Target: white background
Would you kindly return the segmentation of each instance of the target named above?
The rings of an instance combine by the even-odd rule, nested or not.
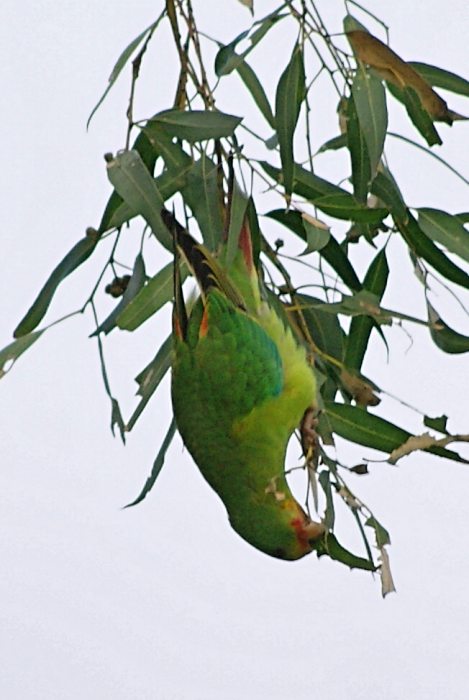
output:
[[[378,580],[313,555],[293,564],[269,559],[248,546],[229,529],[222,505],[205,484],[177,439],[153,492],[140,507],[123,511],[120,507],[134,498],[145,480],[169,420],[167,381],[124,447],[109,432],[110,407],[102,386],[91,317],[77,317],[47,332],[2,381],[0,397],[2,452],[0,475],[0,696],[8,700],[93,698],[187,700],[316,698],[335,700],[369,698],[466,699],[469,637],[467,518],[468,468],[422,455],[406,458],[398,468],[377,462],[369,475],[350,482],[392,533],[391,559],[398,593],[382,601]],[[109,193],[102,154],[123,147],[129,75],[127,70],[86,133],[85,120],[102,91],[114,61],[126,44],[154,19],[162,3],[146,1],[16,2],[4,0],[0,13],[2,159],[0,189],[2,208],[0,346],[10,343],[12,331],[51,270],[90,224],[96,226]],[[364,370],[386,389],[433,415],[448,413],[452,431],[469,432],[467,355],[448,357],[432,346],[426,332],[409,327],[414,343],[399,329],[391,331],[389,364],[382,344],[374,342]],[[393,47],[405,58],[425,61],[462,73],[467,65],[467,3],[461,0],[409,4],[400,0],[391,4],[371,2],[369,7],[389,23]],[[453,175],[412,149],[400,147],[390,151],[390,164],[410,204],[439,206],[453,212],[469,209],[463,186]],[[168,330],[167,312],[135,334],[111,335],[106,346],[112,385],[127,417],[135,404],[133,378],[150,359]],[[149,50],[148,61],[155,71],[138,106],[142,117],[171,103],[176,61],[169,44]],[[226,42],[249,25],[249,12],[235,1],[195,3],[203,27]],[[423,302],[406,256],[392,280],[385,304],[423,315]],[[50,310],[50,321],[78,307],[89,291],[96,269],[91,265],[64,283]],[[467,173],[467,123],[438,127],[446,142],[438,152]],[[262,56],[264,74],[278,80],[293,42],[290,37],[277,36],[279,50]],[[242,115],[248,98],[233,76],[217,106]],[[336,135],[335,113],[319,103],[313,110],[318,137]],[[423,430],[418,416],[389,401],[387,414],[416,431]],[[445,297],[449,323],[469,335],[468,317]],[[342,3],[327,4],[339,32]],[[362,448],[341,456],[350,464],[371,452]],[[335,160],[325,158],[322,176],[334,177]],[[344,519],[340,526],[351,529],[349,542],[357,547],[352,521]],[[450,105],[464,113],[469,107],[452,95]],[[259,11],[268,12],[275,4],[258,1]],[[163,259],[157,250],[155,268]]]

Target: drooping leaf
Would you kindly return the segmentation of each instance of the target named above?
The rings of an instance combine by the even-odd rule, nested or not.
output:
[[[447,279],[465,288],[469,289],[469,275],[463,270],[453,263],[423,232],[412,214],[408,211],[406,223],[395,218],[395,223],[408,246],[417,256],[422,258],[428,262],[436,270]]]
[[[153,359],[139,374],[135,379],[139,386],[137,394],[141,396],[141,399],[131,416],[127,424],[126,429],[130,433],[141,414],[167,372],[171,365],[172,341],[172,336],[170,335],[161,346]]]
[[[413,436],[408,432],[384,419],[355,406],[330,402],[325,402],[323,412],[334,432],[349,441],[390,454]],[[453,451],[439,446],[431,446],[424,451],[462,463],[467,463],[460,455]],[[322,418],[321,414],[320,423]]]
[[[364,357],[368,344],[371,332],[376,323],[370,316],[361,315],[353,317],[351,323],[348,335],[344,363],[348,368],[359,370],[362,365]],[[376,296],[378,303],[382,299],[386,286],[389,272],[389,268],[387,262],[385,249],[382,249],[376,256],[372,262],[365,276],[363,283],[364,289]]]
[[[373,181],[371,187],[371,193],[380,199],[389,209],[395,219],[406,222],[407,218],[407,208],[397,184],[389,170],[383,165]]]
[[[312,296],[301,294],[295,294],[296,307],[287,307],[287,313],[289,317],[295,318],[300,311],[310,335],[317,348],[322,352],[341,361],[343,354],[344,334],[336,315],[330,314],[323,311],[320,306],[321,300]],[[300,320],[296,320],[296,325],[301,328]]]
[[[120,152],[116,157],[109,160],[107,164],[107,171],[109,180],[123,200],[134,210],[144,218],[159,241],[167,250],[172,250],[172,239],[161,218],[161,210],[163,206],[163,199],[154,180],[148,171],[139,154],[134,150]]]
[[[132,275],[125,290],[121,300],[113,310],[94,332],[92,336],[102,333],[107,334],[116,327],[116,321],[122,312],[143,287],[146,278],[144,260],[140,253],[135,261]]]
[[[151,118],[150,123],[157,123],[162,125],[165,130],[171,137],[175,137],[193,143],[210,139],[217,139],[231,136],[236,128],[241,123],[242,118],[217,111],[201,110],[181,111],[183,110],[166,110],[155,115]]]
[[[441,145],[442,141],[430,115],[423,105],[417,92],[411,87],[407,87],[402,90],[402,100],[406,108],[408,114],[413,124],[424,138],[429,146]]]
[[[98,230],[100,234],[112,228],[121,226],[124,223],[132,218],[133,212],[114,189],[106,205]],[[150,174],[153,174],[158,154],[153,145],[149,140],[143,130],[137,137],[131,148],[139,153]]]
[[[428,317],[430,325],[430,334],[435,344],[442,350],[447,353],[454,354],[469,352],[469,337],[463,335],[449,327],[442,319],[441,317],[431,304],[427,300]]]
[[[107,87],[90,114],[87,121],[86,127],[87,129],[94,115],[101,105],[128,61],[137,48],[157,26],[162,16],[161,14],[158,19],[150,25],[133,40],[129,44],[120,55],[115,64],[109,77]]]
[[[237,68],[246,57],[274,25],[286,15],[280,14],[281,6],[269,14],[252,25],[257,28],[250,36],[250,45],[240,54],[236,54],[236,47],[240,42],[248,37],[250,31],[244,31],[228,44],[220,47],[215,59],[215,72],[218,77],[227,75]]]
[[[349,288],[357,291],[361,289],[361,284],[356,274],[354,269],[343,250],[331,234],[328,243],[319,252],[321,255],[341,278]],[[270,211],[265,215],[284,225],[305,241],[307,240],[304,225],[304,221],[300,212],[292,210],[287,211],[279,209]]]
[[[259,110],[271,127],[275,129],[275,119],[269,102],[263,87],[256,74],[249,64],[244,59],[238,64],[236,69],[240,77],[253,98]]]
[[[376,543],[378,547],[383,547],[391,543],[390,536],[387,530],[377,521],[375,517],[370,516],[365,523],[366,526],[370,527],[374,530],[376,539]]]
[[[14,331],[14,337],[17,338],[28,334],[37,327],[45,315],[55,293],[58,287],[62,281],[91,256],[97,244],[99,239],[96,232],[92,232],[86,237],[77,242],[51,274],[42,288],[39,294],[26,314]]]
[[[33,332],[23,335],[8,345],[0,351],[0,379],[8,372],[19,357],[22,354],[41,336],[44,330]],[[6,370],[5,365],[10,365]]]
[[[132,502],[128,504],[125,508],[131,507],[136,505],[142,501],[152,489],[162,469],[167,451],[171,443],[176,431],[176,424],[174,418],[173,418],[166,435],[159,450],[153,465],[151,473],[146,481],[142,490],[136,499]]]
[[[322,222],[314,219],[308,215],[303,214],[303,224],[306,235],[307,246],[301,255],[305,255],[314,252],[322,250],[328,243],[331,235],[329,227]]]
[[[418,223],[423,232],[432,240],[442,245],[450,252],[454,253],[467,262],[469,262],[469,232],[460,221],[457,217],[441,210],[430,208],[418,208]]]
[[[201,231],[205,245],[212,251],[216,249],[221,239],[224,224],[222,216],[219,187],[216,163],[203,153],[200,158],[187,173],[186,184],[183,190],[184,199],[193,212]]]
[[[165,266],[155,275],[147,283],[129,303],[116,319],[117,326],[122,330],[133,331],[137,328],[153,315],[165,304],[173,298],[173,263],[170,263]],[[184,269],[181,269],[181,275],[184,275]]]
[[[351,180],[353,185],[354,195],[360,202],[366,203],[371,180],[371,164],[368,149],[364,135],[360,125],[353,95],[351,95],[347,102],[347,130],[346,132],[347,144],[350,154],[352,170],[351,175]]]
[[[319,153],[325,152],[329,150],[338,150],[347,146],[347,134],[345,133],[334,137],[325,142],[318,150],[318,154]]]
[[[371,177],[374,177],[383,152],[388,122],[385,91],[380,79],[370,73],[362,64],[357,70],[352,86],[352,95],[361,132],[366,143],[370,165]]]
[[[302,103],[306,95],[305,74],[303,60],[303,52],[296,44],[289,62],[281,76],[276,90],[275,111],[275,124],[280,150],[280,155],[282,166],[283,184],[287,198],[291,197],[294,172],[294,166],[293,139]]]
[[[316,548],[318,557],[323,555],[327,555],[332,559],[340,562],[352,568],[356,568],[374,572],[377,568],[367,559],[355,555],[343,547],[338,541],[334,534],[328,533]]]

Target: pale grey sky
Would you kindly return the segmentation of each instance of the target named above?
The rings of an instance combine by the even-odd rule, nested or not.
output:
[[[467,531],[468,468],[420,455],[404,459],[399,468],[377,463],[371,475],[351,482],[392,533],[390,553],[398,593],[382,601],[378,581],[313,555],[293,564],[269,559],[245,544],[229,527],[223,509],[176,440],[152,495],[139,507],[124,511],[119,508],[139,493],[168,423],[168,385],[163,386],[125,448],[109,434],[109,403],[102,386],[95,342],[86,338],[93,328],[89,318],[76,318],[47,332],[0,384],[2,467],[0,474],[0,696],[6,700],[79,699],[248,700],[321,697],[329,700],[466,698],[469,627]],[[0,12],[3,160],[0,176],[3,209],[0,347],[10,342],[11,332],[51,270],[89,225],[97,225],[109,191],[102,154],[123,146],[129,77],[123,76],[86,133],[85,122],[119,53],[160,11],[161,1],[16,2],[4,0]],[[425,332],[412,330],[414,343],[396,329],[389,365],[381,345],[374,342],[366,370],[387,389],[433,414],[446,413],[454,418],[449,428],[468,433],[468,356],[449,357],[432,347]],[[368,3],[392,27],[392,46],[405,58],[425,61],[459,72],[466,70],[468,10],[466,1],[413,3],[397,0],[393,3]],[[412,205],[436,205],[454,212],[468,209],[466,190],[450,173],[401,146],[389,152],[392,165]],[[135,404],[133,376],[149,361],[167,328],[168,315],[138,332],[110,337],[107,352],[114,391],[122,399],[126,416]],[[211,31],[227,41],[249,24],[249,14],[235,0],[195,2]],[[67,281],[51,307],[50,320],[78,307],[93,278],[93,265]],[[467,174],[468,126],[441,127],[446,143],[439,152]],[[412,298],[418,283],[405,289],[397,276],[391,280],[389,303],[422,311],[421,300]],[[220,108],[242,114],[245,93],[226,85]],[[396,421],[420,429],[419,421],[395,402],[387,405]],[[164,108],[161,74],[147,105]],[[469,335],[468,318],[455,311],[449,321]],[[280,73],[282,58],[267,56],[264,70]],[[451,107],[468,114],[468,105],[451,96]],[[158,68],[168,57],[154,50],[150,58]],[[317,129],[332,137],[335,129],[318,121]],[[357,458],[371,453],[361,448],[354,451]],[[268,11],[276,4],[256,1]],[[343,10],[340,2],[320,3]]]

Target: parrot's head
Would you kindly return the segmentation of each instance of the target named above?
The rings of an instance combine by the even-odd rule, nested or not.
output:
[[[285,560],[294,560],[299,559],[313,551],[326,530],[324,525],[311,519],[291,495],[281,499],[281,493],[277,492],[268,495],[274,496],[250,512],[249,522],[245,524],[244,519],[240,520],[230,517],[231,524],[241,537],[260,550],[271,556]]]

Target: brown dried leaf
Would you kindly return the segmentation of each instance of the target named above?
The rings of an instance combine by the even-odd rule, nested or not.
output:
[[[367,382],[358,376],[354,375],[344,368],[340,372],[340,380],[346,391],[352,395],[358,405],[363,406],[375,406],[379,404],[380,400],[375,394],[372,386]]]
[[[359,30],[347,31],[347,37],[357,58],[371,67],[384,79],[402,89],[408,87],[413,88],[419,96],[423,107],[435,121],[441,121],[451,124],[458,119],[466,118],[448,109],[447,102],[437,94],[426,80],[413,68],[384,43],[368,32]]]
[[[390,566],[389,557],[385,547],[380,547],[380,554],[379,558],[380,564],[381,589],[383,598],[389,593],[397,591],[394,584]]]

